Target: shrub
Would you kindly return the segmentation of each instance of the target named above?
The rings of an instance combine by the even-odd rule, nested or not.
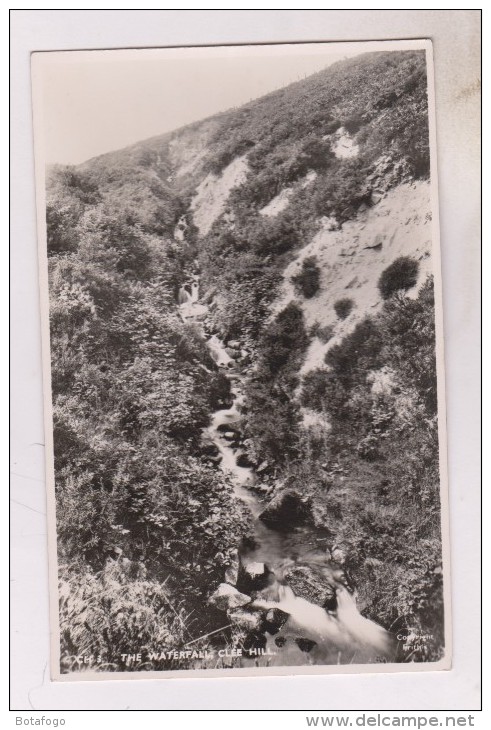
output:
[[[260,344],[260,365],[270,377],[276,377],[278,370],[287,367],[294,369],[298,366],[309,342],[305,327],[303,313],[300,307],[296,303],[292,302],[280,312],[272,323],[267,327]]]
[[[352,310],[354,306],[354,301],[349,298],[342,298],[344,299],[337,300],[334,304],[334,308],[336,313],[339,318],[344,320],[348,317]]]
[[[302,263],[302,267],[300,272],[292,277],[291,280],[295,287],[296,292],[307,298],[312,298],[318,291],[320,287],[320,270],[317,264],[317,260],[315,256],[311,256],[304,259]]]
[[[342,125],[348,134],[352,135],[357,133],[364,124],[364,120],[362,114],[354,114],[342,120]]]
[[[347,396],[346,392],[336,375],[330,371],[320,368],[307,372],[302,381],[301,402],[304,407],[320,412],[326,412],[337,415],[344,408]]]
[[[332,151],[330,142],[316,137],[309,137],[303,145],[302,152],[298,161],[306,172],[308,169],[321,170],[329,166],[335,157]]]
[[[418,262],[408,257],[399,257],[382,272],[378,282],[378,287],[383,299],[388,299],[398,291],[407,290],[413,287],[417,282],[419,267]]]
[[[325,361],[334,371],[339,378],[345,383],[347,388],[351,388],[353,383],[358,382],[366,377],[366,372],[371,369],[378,369],[383,363],[381,359],[381,352],[383,345],[383,338],[377,323],[367,317],[356,325],[355,329],[343,339],[339,345],[335,345],[325,354]]]
[[[334,325],[326,325],[323,328],[317,320],[311,327],[309,331],[309,334],[311,338],[317,337],[319,339],[325,344],[333,338],[334,334]]]

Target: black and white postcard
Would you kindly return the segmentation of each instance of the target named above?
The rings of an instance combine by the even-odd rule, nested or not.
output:
[[[451,664],[444,375],[432,48],[429,40],[397,42],[269,45],[34,53],[32,67],[43,331],[52,626],[52,677],[60,680],[183,676],[444,670]]]

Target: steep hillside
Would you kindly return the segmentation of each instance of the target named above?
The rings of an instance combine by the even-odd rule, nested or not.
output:
[[[48,239],[51,263],[52,335],[61,557],[69,566],[65,580],[94,597],[112,570],[123,594],[129,583],[136,594],[154,595],[175,643],[224,622],[219,611],[203,623],[203,611],[194,613],[193,594],[203,608],[241,536],[248,533],[250,520],[233,491],[230,475],[219,470],[220,453],[201,441],[216,407],[230,405],[230,378],[223,376],[225,365],[235,368],[234,430],[227,435],[239,445],[243,469],[255,471],[255,490],[265,499],[265,519],[273,520],[287,500],[295,506],[287,528],[320,536],[323,552],[357,594],[363,613],[388,628],[411,626],[435,639],[397,660],[429,661],[442,655],[442,601],[437,422],[426,74],[424,52],[371,53],[338,63],[311,77],[228,112],[72,168],[53,169],[48,190]],[[300,566],[313,587],[325,580],[308,565]],[[142,598],[150,617],[145,626],[151,644],[153,598]],[[67,631],[68,654],[79,641]],[[84,549],[79,554],[71,535],[75,530]],[[76,518],[77,510],[84,515],[84,528]],[[166,600],[179,610],[163,609]]]
[[[419,263],[417,282],[408,291],[408,296],[415,297],[420,287],[432,272],[431,254],[432,238],[429,184],[424,180],[399,184],[393,188],[372,207],[367,207],[340,228],[328,221],[285,269],[284,280],[273,310],[278,311],[298,297],[295,281],[309,257],[314,257],[320,272],[318,291],[310,298],[303,298],[302,307],[307,327],[329,327],[331,338],[326,344],[319,336],[312,341],[301,372],[305,372],[321,364],[328,350],[342,340],[367,313],[376,314],[384,303],[377,283],[384,270],[400,256],[409,256]],[[351,311],[344,319],[336,313],[335,304],[342,299],[351,301]]]

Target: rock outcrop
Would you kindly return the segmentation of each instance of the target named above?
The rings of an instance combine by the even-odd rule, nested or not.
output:
[[[294,491],[285,491],[274,497],[259,517],[265,524],[279,531],[288,530],[302,523],[311,514],[311,504],[310,499],[305,497]]]

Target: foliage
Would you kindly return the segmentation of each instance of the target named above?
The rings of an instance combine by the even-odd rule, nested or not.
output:
[[[62,655],[62,672],[84,669],[80,657],[92,657],[90,669],[97,671],[122,671],[127,667],[121,657],[123,653],[145,655],[149,652],[170,650],[181,644],[186,636],[186,616],[182,608],[173,606],[171,594],[166,586],[157,581],[147,579],[145,565],[119,557],[117,561],[109,561],[101,573],[96,575],[87,570],[76,577],[69,575],[61,581],[59,590]]]
[[[331,473],[328,496],[317,488],[317,503],[327,510],[329,528],[336,532],[336,541],[346,546],[348,557],[347,567],[357,586],[367,615],[382,622],[388,627],[401,620],[435,636],[434,646],[415,654],[414,660],[439,658],[442,636],[441,556],[434,311],[432,279],[428,279],[415,300],[401,296],[387,300],[380,314],[360,322],[352,332],[327,352],[326,362],[330,369],[320,368],[309,373],[303,378],[302,403],[320,413],[332,424],[324,459],[337,466]]]
[[[316,337],[322,341],[325,345],[334,335],[334,325],[328,325],[322,326],[317,320],[311,327],[309,333],[310,337]]]
[[[418,262],[411,258],[402,256],[398,258],[383,271],[378,282],[378,288],[383,298],[387,299],[397,292],[409,289],[416,285],[418,276],[419,266]]]
[[[209,423],[209,414],[227,389],[199,333],[179,318],[174,301],[191,253],[186,244],[180,248],[157,232],[166,228],[153,217],[165,202],[146,191],[146,208],[138,209],[127,198],[133,184],[146,178],[147,168],[130,167],[128,182],[121,180],[119,167],[104,160],[72,171],[68,168],[52,171],[48,193],[54,213],[49,215],[52,378],[59,564],[64,566],[64,590],[61,611],[65,658],[83,653],[111,655],[124,651],[182,641],[183,631],[206,631],[216,618],[208,612],[192,610],[205,605],[210,588],[222,579],[224,567],[235,544],[235,524],[248,521],[233,496],[231,484],[199,456],[200,431]]]
[[[254,455],[259,461],[264,459],[270,463],[281,462],[298,453],[298,427],[300,418],[299,409],[294,397],[294,392],[298,382],[297,372],[309,342],[302,311],[296,303],[292,302],[276,316],[265,329],[258,343],[258,361],[256,371],[246,385],[245,431],[254,444]]]
[[[311,298],[318,292],[320,285],[320,270],[317,264],[317,260],[315,256],[311,256],[305,258],[302,262],[302,267],[300,272],[292,277],[292,283],[294,284],[296,292],[307,298]]]
[[[337,315],[341,319],[346,319],[351,312],[354,306],[354,301],[349,298],[344,298],[337,300],[334,304],[334,309]]]
[[[322,217],[332,217],[339,223],[352,219],[363,206],[372,206],[373,180],[382,154],[391,169],[405,170],[392,176],[390,184],[397,184],[402,178],[427,177],[429,173],[425,56],[423,52],[369,53],[341,62],[303,80],[214,118],[214,126],[203,122],[203,133],[208,134],[205,168],[218,175],[234,158],[245,154],[250,171],[245,181],[231,191],[225,210],[200,244],[199,257],[205,283],[221,293],[215,320],[225,336],[259,338],[267,317],[269,305],[274,297],[283,271],[293,253],[310,241]],[[333,134],[342,127],[353,135],[360,151],[356,158],[338,159],[333,152]],[[295,282],[297,293],[308,298],[315,295],[320,281],[313,263],[307,262]],[[258,215],[259,211],[281,192],[289,190],[288,206],[275,216]]]

